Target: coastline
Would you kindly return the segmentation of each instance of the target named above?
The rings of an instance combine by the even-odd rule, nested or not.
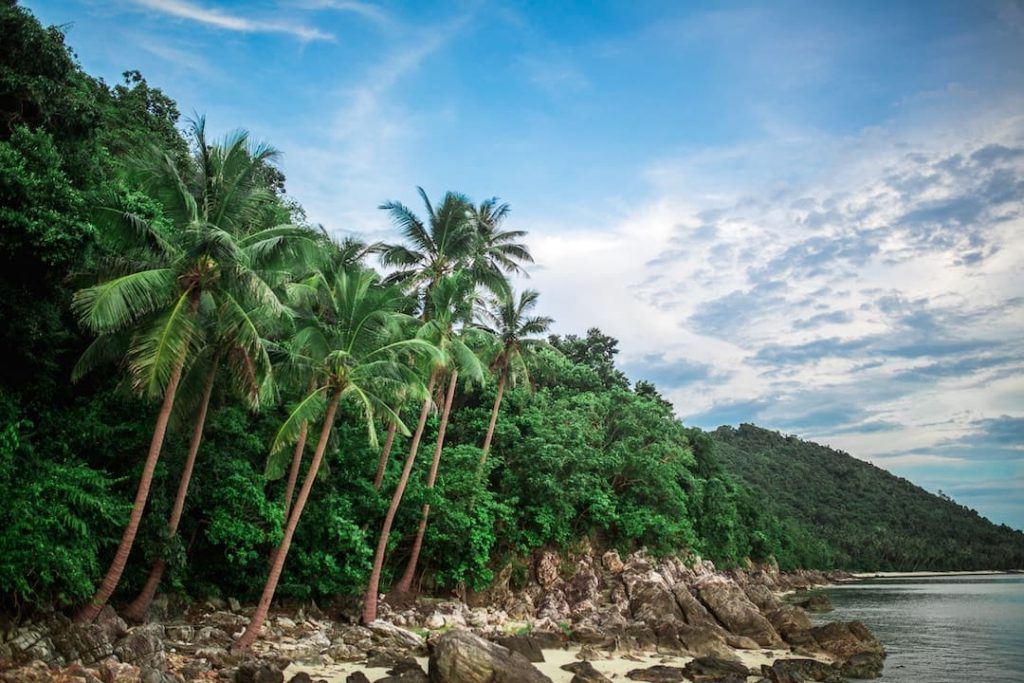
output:
[[[998,575],[1020,575],[1024,570],[964,570],[962,571],[924,571],[902,572],[887,571],[881,572],[851,572],[850,576],[855,579],[884,578],[921,578],[951,576],[975,576]]]

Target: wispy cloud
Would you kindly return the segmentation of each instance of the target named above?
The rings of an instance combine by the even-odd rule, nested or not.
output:
[[[382,25],[392,23],[391,17],[381,8],[373,4],[351,0],[302,0],[295,5],[304,9],[317,10],[332,10],[354,14]]]
[[[231,31],[247,33],[280,33],[294,36],[304,41],[334,40],[333,35],[312,27],[276,19],[254,19],[229,13],[218,9],[207,8],[185,0],[133,0],[134,3],[145,8],[182,19],[193,21],[212,27]]]

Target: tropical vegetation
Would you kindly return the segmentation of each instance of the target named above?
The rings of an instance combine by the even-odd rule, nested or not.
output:
[[[83,72],[57,28],[44,28],[25,8],[0,3],[0,325],[0,499],[0,609],[14,613],[55,606],[91,621],[108,601],[141,620],[159,590],[189,600],[225,595],[258,602],[238,647],[252,643],[273,601],[363,596],[363,619],[373,620],[381,591],[465,592],[486,588],[498,573],[521,585],[534,550],[578,545],[707,556],[724,565],[773,558],[783,567],[919,566],[918,557],[867,541],[865,513],[852,504],[858,549],[808,522],[828,504],[822,494],[785,496],[744,464],[745,453],[802,451],[771,438],[741,439],[684,426],[652,383],[631,381],[614,365],[618,342],[594,328],[581,335],[551,335],[539,292],[516,289],[532,260],[525,231],[506,229],[511,208],[494,197],[478,203],[453,191],[434,204],[421,188],[422,215],[393,200],[380,206],[403,238],[396,244],[365,244],[348,233],[309,224],[300,205],[290,198],[273,149],[239,132],[211,141],[202,118],[184,123],[174,102],[134,71],[113,87]],[[971,555],[990,568],[1024,565],[1022,535],[975,520]],[[950,509],[935,517],[926,499],[915,494],[920,539],[935,538],[967,514]],[[820,457],[800,472],[812,489],[832,471]],[[430,457],[417,457],[423,442],[434,445]],[[927,566],[943,565],[933,552]]]

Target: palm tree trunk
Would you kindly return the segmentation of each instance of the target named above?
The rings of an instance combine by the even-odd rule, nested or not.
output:
[[[288,478],[284,495],[284,505],[283,522],[287,522],[293,501],[294,492],[297,481],[308,433],[308,422],[304,421],[301,425],[299,435],[293,455]],[[315,381],[311,381],[307,389],[307,394],[311,393],[316,387]]]
[[[479,463],[479,468],[482,469],[488,455],[494,433],[508,373],[508,369],[506,365],[502,370],[500,377],[495,400],[493,406],[489,424],[482,448],[482,454]]]
[[[116,588],[126,565],[147,501],[154,471],[160,456],[169,419],[172,411],[177,389],[181,379],[185,358],[184,353],[176,365],[165,390],[163,401],[156,421],[142,475],[140,479],[129,520],[113,560],[101,584],[92,599],[76,614],[75,621],[81,623],[91,623],[106,604]]]
[[[196,458],[202,440],[205,422],[219,364],[219,355],[215,355],[211,362],[194,427],[189,449],[168,523],[168,538],[174,538],[180,521]],[[162,578],[166,565],[166,561],[162,558],[156,561],[142,590],[135,600],[124,610],[123,616],[132,621],[139,622],[143,621]]]
[[[245,631],[234,645],[235,650],[244,650],[252,645],[268,615],[270,605],[273,598],[296,527],[306,504],[329,440],[340,397],[340,391],[335,390],[325,418],[315,453],[287,522],[283,539],[277,551],[258,605]]]
[[[454,369],[451,374],[448,386],[436,441],[434,454],[426,485],[428,491],[433,489],[435,483],[454,394],[457,382],[458,370]],[[397,593],[408,593],[411,589],[414,576],[427,526],[430,509],[429,503],[423,505],[421,519],[404,574],[393,590]]]
[[[385,442],[380,457],[377,471],[374,482],[375,491],[381,488],[384,475],[393,443],[397,425],[393,420],[389,425]]]
[[[364,624],[374,621],[377,615],[378,593],[383,563],[389,534],[410,474],[417,452],[431,404],[431,398],[439,371],[435,370],[431,374],[427,388],[427,397],[423,403],[419,419],[401,475],[382,526],[363,607],[361,619]]]

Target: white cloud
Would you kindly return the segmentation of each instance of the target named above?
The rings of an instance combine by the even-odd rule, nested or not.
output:
[[[132,0],[135,4],[175,17],[226,30],[247,33],[282,33],[294,36],[304,41],[333,40],[334,36],[318,29],[275,19],[260,20],[231,14],[220,10],[207,8],[184,0]]]

